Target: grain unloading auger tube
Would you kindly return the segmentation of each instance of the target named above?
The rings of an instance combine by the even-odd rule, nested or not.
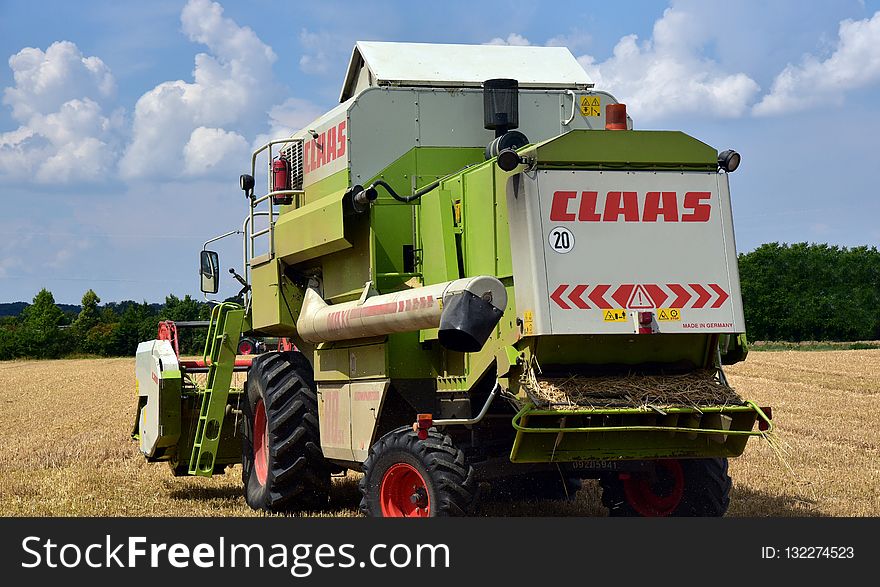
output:
[[[297,334],[308,342],[318,343],[354,339],[435,328],[439,328],[438,336],[441,344],[451,350],[461,352],[479,352],[502,316],[507,304],[507,293],[502,283],[493,276],[479,276],[387,294],[370,296],[372,284],[367,284],[360,300],[329,306],[313,288],[307,291],[297,323]]]

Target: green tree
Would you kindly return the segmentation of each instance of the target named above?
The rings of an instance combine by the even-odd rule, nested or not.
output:
[[[805,243],[787,244],[769,243],[739,257],[739,264],[746,324],[751,340],[833,340],[848,341],[880,338],[880,254],[875,247],[859,247],[851,248]]]
[[[44,288],[33,298],[33,303],[22,312],[22,330],[20,334],[21,340],[22,356],[26,356],[38,358],[56,358],[69,351],[68,341],[69,337],[68,333],[64,333],[58,328],[64,319],[64,314],[56,304],[51,292]]]
[[[71,330],[76,338],[76,344],[78,349],[87,353],[97,353],[101,351],[94,346],[95,339],[89,340],[89,332],[100,322],[100,311],[99,309],[100,299],[91,288],[83,296],[81,302],[81,310],[72,324]]]

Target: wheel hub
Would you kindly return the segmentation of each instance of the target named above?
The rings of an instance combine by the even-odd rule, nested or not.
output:
[[[268,445],[268,429],[266,412],[264,403],[261,398],[257,403],[255,411],[253,433],[254,455],[254,469],[258,480],[261,485],[265,485],[268,473],[268,458],[269,454]]]
[[[634,477],[623,480],[623,487],[629,505],[642,516],[653,517],[662,517],[672,515],[678,507],[683,497],[685,481],[682,466],[678,460],[664,460],[658,462],[654,474]]]
[[[380,504],[383,517],[428,517],[430,513],[430,498],[425,479],[417,469],[408,463],[395,463],[385,473],[380,484]]]

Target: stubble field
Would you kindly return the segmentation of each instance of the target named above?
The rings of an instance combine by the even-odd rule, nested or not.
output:
[[[232,467],[226,474],[212,479],[174,478],[166,465],[145,463],[129,437],[134,415],[134,364],[132,359],[87,359],[81,360],[0,362],[0,516],[255,516],[245,504],[240,487],[240,467]],[[753,352],[745,363],[727,369],[732,384],[742,396],[773,407],[785,462],[763,441],[751,440],[744,456],[731,461],[730,470],[735,483],[728,516],[880,516],[880,468],[877,451],[880,444],[880,350]],[[482,504],[477,515],[550,515],[605,516],[597,484],[588,481],[573,502],[489,503]],[[330,509],[314,515],[357,516],[357,475],[335,479]]]

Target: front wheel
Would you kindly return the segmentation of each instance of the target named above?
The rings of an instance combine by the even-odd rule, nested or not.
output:
[[[363,514],[374,517],[433,517],[465,515],[470,512],[476,500],[477,485],[473,468],[466,463],[464,454],[452,444],[450,437],[433,430],[429,431],[428,438],[422,441],[411,428],[405,427],[388,433],[373,445],[364,464],[364,476],[360,483],[362,498],[360,509]]]
[[[610,516],[634,516],[649,517],[682,516],[721,517],[729,507],[732,482],[728,472],[728,462],[726,458],[709,459],[657,460],[652,472],[630,474],[625,477],[609,476],[601,480],[603,504],[608,508]]]
[[[328,503],[331,466],[324,458],[320,446],[317,400],[311,367],[299,352],[274,352],[260,355],[254,360],[247,376],[242,423],[242,472],[246,501],[250,507],[267,511],[320,510]]]

